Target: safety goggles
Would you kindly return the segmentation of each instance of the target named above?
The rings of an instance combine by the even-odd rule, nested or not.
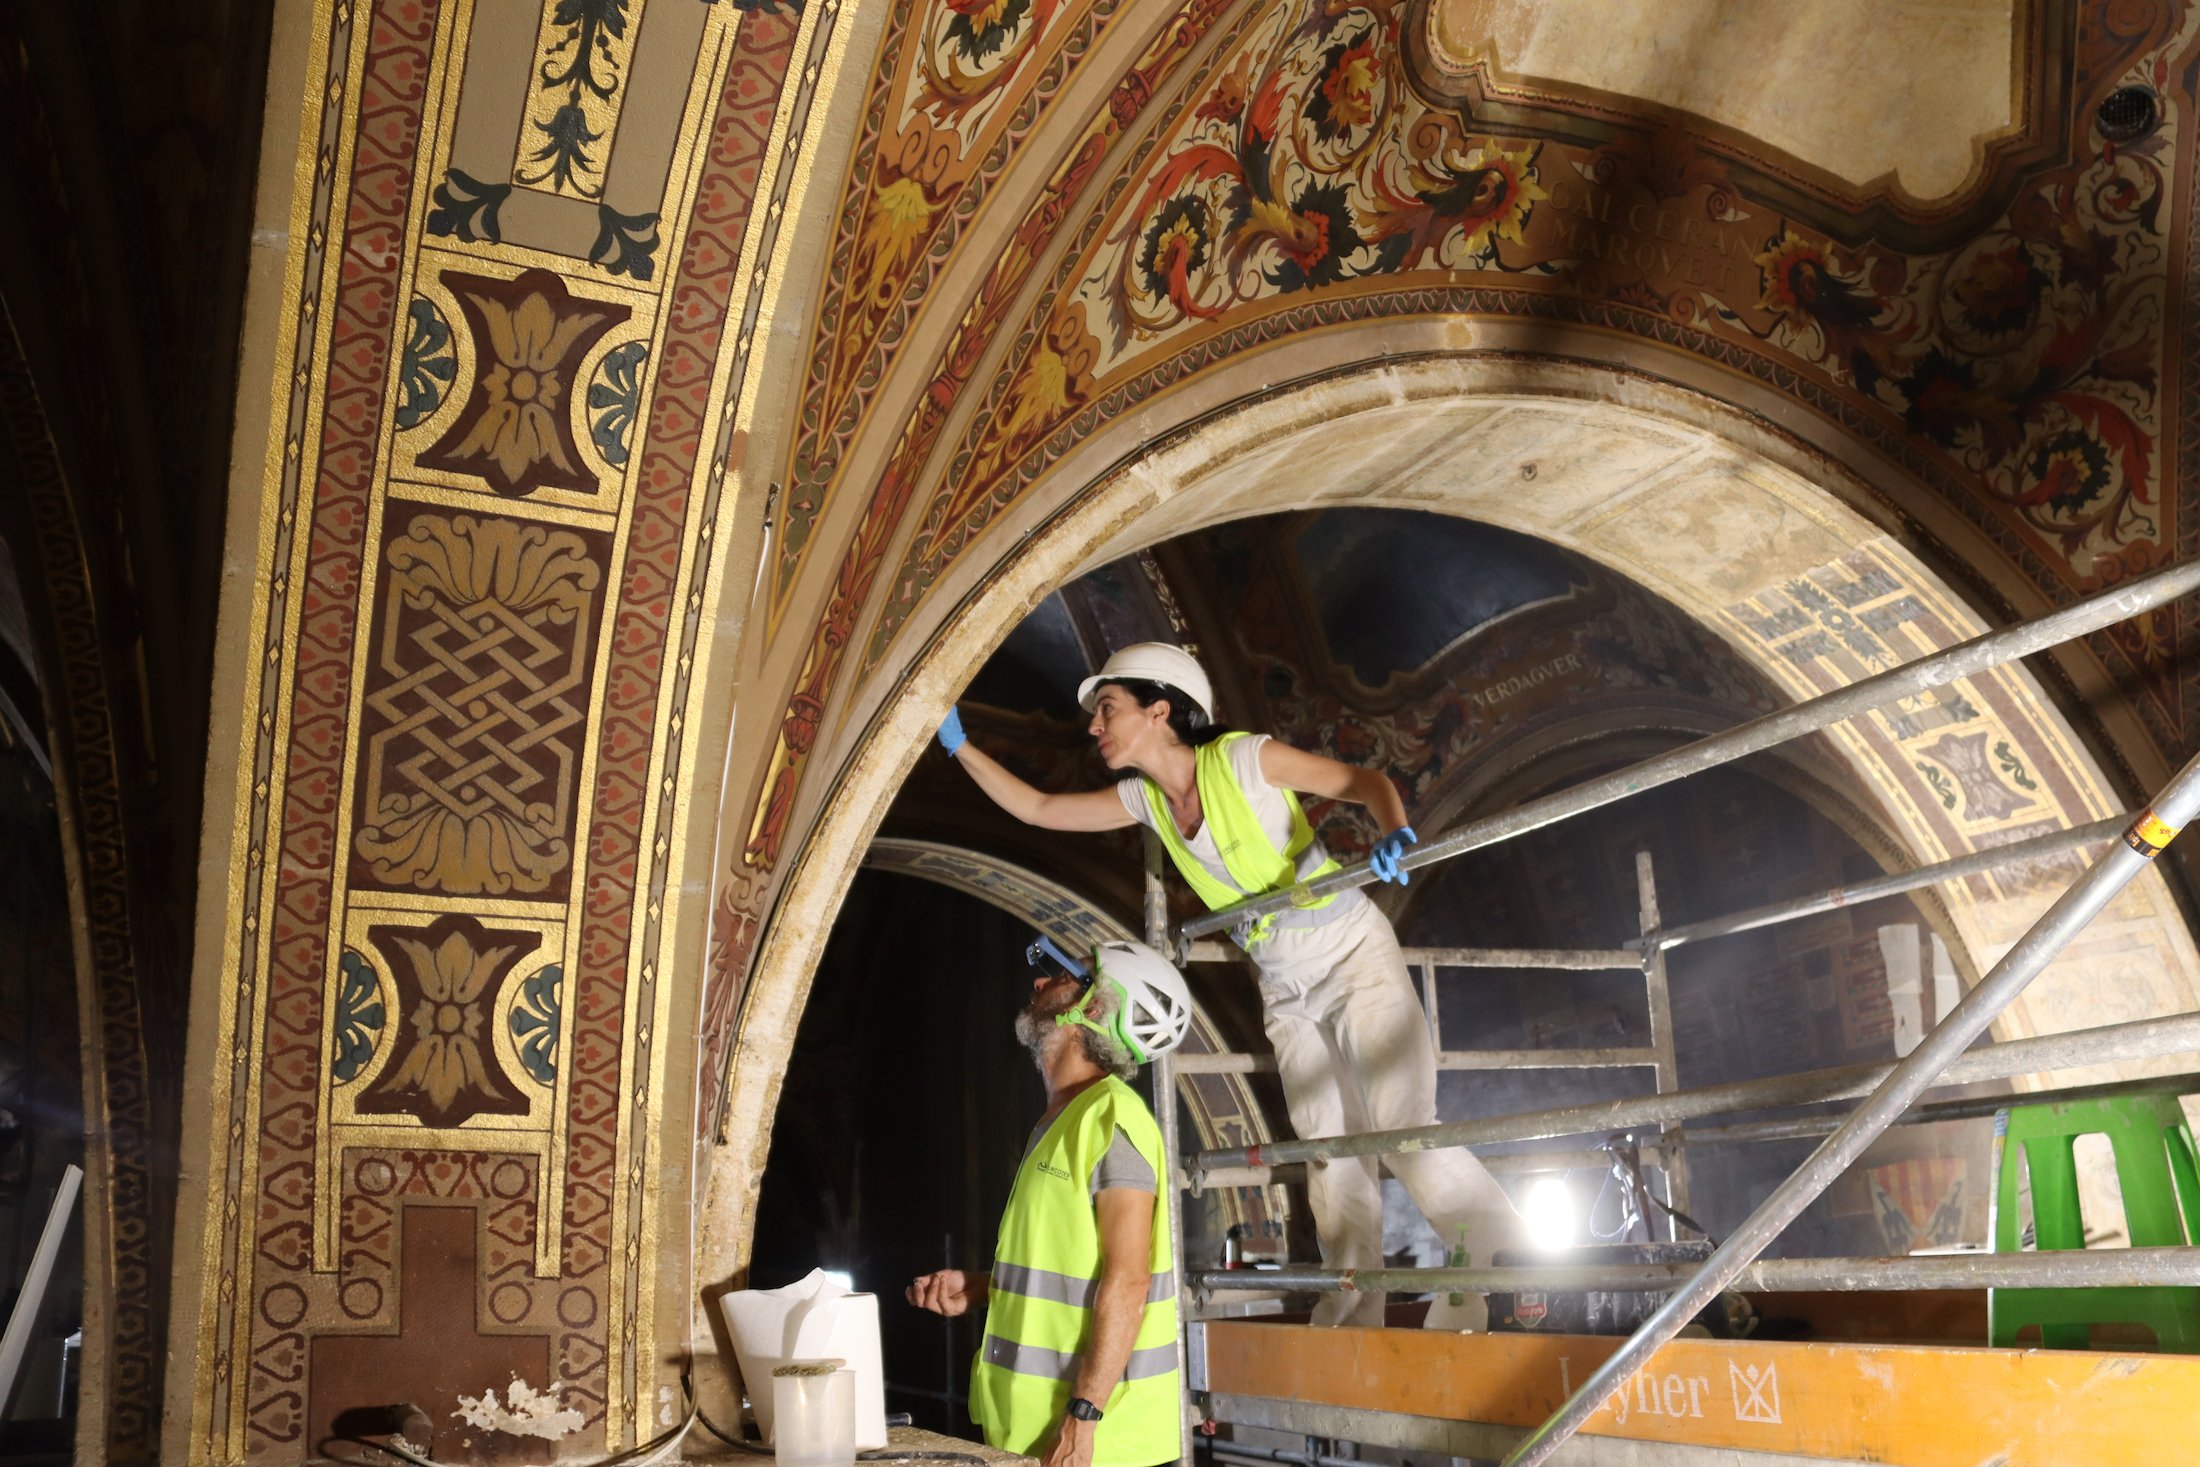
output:
[[[1071,978],[1078,982],[1083,989],[1089,989],[1093,981],[1088,966],[1067,954],[1049,938],[1042,935],[1026,947],[1025,954],[1027,964],[1050,979]]]

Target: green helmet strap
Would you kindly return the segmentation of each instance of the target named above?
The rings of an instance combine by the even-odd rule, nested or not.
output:
[[[1110,1023],[1103,1023],[1088,1017],[1086,1010],[1099,986],[1097,980],[1072,1007],[1056,1017],[1055,1021],[1058,1026],[1077,1024],[1109,1037],[1122,1044],[1139,1064],[1147,1063],[1149,1057],[1124,1026],[1129,1006],[1127,989],[1119,980],[1109,979],[1102,973],[1099,978],[1107,983],[1119,995],[1114,1014]]]

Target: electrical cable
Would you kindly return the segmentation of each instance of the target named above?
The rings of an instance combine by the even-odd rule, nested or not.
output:
[[[716,1425],[702,1410],[693,1386],[691,1370],[683,1365],[681,1380],[683,1393],[689,1402],[692,1414],[708,1433],[726,1445],[752,1454],[768,1456],[775,1455],[768,1447],[730,1434]]]

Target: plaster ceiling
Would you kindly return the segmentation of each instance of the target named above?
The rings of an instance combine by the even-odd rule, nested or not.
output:
[[[1832,5],[1795,4],[1792,0],[1661,0],[1619,5],[1607,0],[1441,0],[1427,7],[1427,36],[1438,64],[1459,73],[1484,64],[1499,87],[1665,109],[1724,128],[1793,157],[1860,191],[1891,178],[1913,199],[1930,202],[1959,192],[1982,163],[1983,144],[2019,125],[2028,0],[1854,0]]]

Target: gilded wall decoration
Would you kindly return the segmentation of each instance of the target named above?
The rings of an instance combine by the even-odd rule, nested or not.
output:
[[[421,467],[481,477],[499,494],[520,497],[542,486],[594,492],[598,481],[585,465],[573,429],[575,400],[580,396],[580,366],[595,341],[631,314],[626,305],[574,299],[559,276],[535,268],[507,281],[447,269],[440,281],[456,298],[473,339],[474,377],[465,406],[443,435],[418,455]]]
[[[351,882],[359,888],[562,898],[569,887],[579,801],[586,706],[610,547],[608,537],[501,518],[421,512],[387,521],[386,562],[364,695]]]
[[[588,199],[601,198],[612,143],[626,99],[634,37],[630,29],[639,25],[645,0],[543,0],[535,73],[528,100],[524,134],[512,183]]]
[[[377,1053],[387,1014],[379,976],[366,955],[348,947],[341,956],[339,970],[341,975],[331,1036],[333,1052],[330,1064],[331,1078],[340,1086],[354,1082]]]
[[[400,430],[413,428],[436,412],[452,387],[457,369],[457,355],[449,325],[434,301],[416,297],[408,311],[409,329],[401,361],[399,385],[400,400],[393,417]]]
[[[598,453],[614,468],[623,468],[628,460],[641,397],[641,374],[648,357],[648,346],[642,342],[631,342],[612,349],[601,361],[588,389],[589,431]]]
[[[516,110],[497,166],[482,166],[472,77],[532,56],[540,16],[603,14],[601,6],[528,6],[528,30],[482,25],[490,5],[380,0],[327,8],[292,232],[295,313],[285,330],[246,730],[223,1032],[217,1038],[204,1312],[188,1450],[193,1460],[296,1462],[374,1368],[434,1347],[500,1386],[523,1357],[535,1385],[554,1375],[587,1424],[573,1448],[601,1452],[637,1441],[663,1379],[659,1316],[654,1189],[664,1066],[665,835],[679,802],[698,620],[688,610],[707,573],[724,464],[722,393],[737,394],[754,299],[737,267],[759,184],[784,192],[790,172],[764,146],[785,105],[801,123],[811,86],[783,96],[799,48],[827,48],[835,7],[627,5],[627,109],[565,181],[602,190],[596,201],[493,181],[512,178]],[[455,1261],[431,1285],[451,1309],[404,1308],[421,1247]],[[609,209],[630,258],[586,260]],[[463,1207],[468,1225],[439,1244],[448,1209]]]
[[[379,951],[395,983],[395,1044],[379,1075],[350,1102],[358,1115],[409,1115],[432,1127],[457,1127],[482,1114],[526,1114],[528,1102],[502,1070],[495,1042],[494,1020],[505,983],[521,960],[542,944],[541,933],[489,929],[468,915],[447,915],[421,928],[379,924],[366,930],[368,941]]]
[[[426,221],[429,233],[448,236],[464,242],[502,243],[501,207],[512,191],[513,184],[478,181],[455,167],[433,191],[433,206]]]
[[[457,1388],[476,1395],[488,1387],[505,1388],[515,1374],[538,1386],[572,1361],[588,1359],[586,1347],[575,1351],[598,1310],[597,1302],[538,1277],[534,1264],[539,1166],[536,1158],[459,1150],[363,1147],[345,1154],[338,1328],[314,1331],[298,1372],[306,1394],[307,1441],[326,1440],[338,1412],[355,1403],[352,1384],[371,1378],[406,1400],[427,1400]],[[460,1421],[430,1415],[430,1447],[443,1461],[462,1457],[468,1433]],[[442,1307],[404,1309],[406,1298],[443,1300]]]
[[[764,880],[745,868],[719,884],[712,906],[711,923],[712,940],[699,1023],[700,1035],[697,1128],[698,1136],[722,1136],[722,1109],[727,1093],[727,1072],[750,964],[764,923]]]
[[[449,65],[463,89],[463,105],[453,109],[424,166],[434,177],[425,229],[455,245],[515,245],[565,258],[572,274],[645,283],[656,278],[670,224],[684,208],[682,130],[706,101],[697,84],[719,64],[713,7],[687,3],[646,5],[643,0],[475,0]]]

